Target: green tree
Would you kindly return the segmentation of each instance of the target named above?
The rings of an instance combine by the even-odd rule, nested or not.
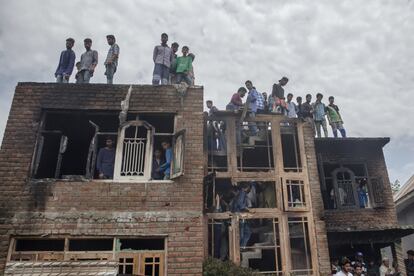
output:
[[[236,265],[232,262],[228,261],[223,261],[213,258],[209,258],[204,262],[203,267],[203,276],[259,276],[260,274],[252,270],[247,268],[243,268]]]
[[[392,193],[394,194],[398,192],[400,190],[401,186],[400,182],[398,179],[396,180],[392,183],[391,184]]]

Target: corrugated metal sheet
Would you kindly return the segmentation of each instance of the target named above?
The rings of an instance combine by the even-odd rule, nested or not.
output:
[[[8,262],[6,265],[5,276],[76,276],[74,275],[83,276],[116,276],[118,271],[118,262],[100,261],[63,261],[61,262]]]

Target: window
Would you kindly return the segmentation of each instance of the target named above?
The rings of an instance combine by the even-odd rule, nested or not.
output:
[[[181,130],[174,134],[172,146],[173,146],[173,158],[171,166],[171,177],[169,178],[173,179],[178,177],[184,174],[184,161],[185,139],[185,130]]]
[[[216,120],[206,120],[205,127],[205,142],[207,146],[208,158],[208,169],[210,172],[219,171],[227,171],[227,133],[226,129],[227,125],[226,121],[218,119]]]
[[[322,186],[325,208],[330,209],[361,208],[382,207],[381,199],[378,195],[383,189],[377,185],[378,183],[376,179],[368,177],[366,166],[363,164],[339,164],[323,163],[323,167],[320,167],[322,178]],[[379,203],[374,203],[376,199]]]
[[[252,121],[250,122],[242,122],[241,124],[237,124],[236,133],[237,157],[237,169],[244,172],[255,171],[269,171],[274,168],[273,151],[271,128],[271,122],[266,122]],[[256,134],[252,134],[252,127],[257,130]]]
[[[150,176],[152,160],[153,136],[154,128],[145,121],[136,120],[134,121],[127,121],[121,128],[119,132],[119,137],[117,145],[117,150],[115,160],[114,179],[116,180],[129,179],[127,180],[142,179],[149,180]]]
[[[118,261],[118,275],[146,275],[157,276],[164,275],[165,259],[165,239],[149,237],[147,238],[98,238],[61,238],[57,239],[25,238],[12,239],[9,261],[33,262],[66,261],[100,261],[98,260]]]
[[[291,180],[287,179],[285,182],[284,191],[285,205],[285,209],[288,210],[295,210],[302,211],[305,207],[306,209],[307,205],[305,193],[305,188],[304,181],[300,180]]]
[[[208,212],[240,212],[245,209],[260,208],[277,208],[276,195],[276,183],[272,181],[246,181],[238,182],[233,184],[229,178],[215,178],[214,176],[210,176],[205,179],[205,206]]]
[[[310,241],[309,235],[308,222],[306,217],[289,217],[288,220],[289,237],[291,257],[291,272],[295,275],[313,275],[312,267],[312,263]]]
[[[240,254],[241,264],[242,267],[249,267],[259,271],[262,273],[276,275],[282,275],[282,266],[280,241],[279,222],[277,218],[271,219],[244,219],[240,220],[239,225],[240,246],[241,250]]]
[[[229,247],[230,237],[229,228],[232,222],[228,219],[210,219],[208,222],[208,248],[209,256],[222,260],[229,260],[230,256]]]
[[[302,172],[302,167],[300,154],[300,150],[296,124],[283,122],[281,124],[281,139],[283,159],[284,171],[287,172]]]

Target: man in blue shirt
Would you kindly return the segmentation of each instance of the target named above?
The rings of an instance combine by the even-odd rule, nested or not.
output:
[[[253,119],[257,116],[256,115],[258,108],[258,93],[249,79],[245,83],[246,87],[248,90],[248,96],[246,102],[247,100],[249,110],[248,114],[249,118]],[[258,132],[258,128],[257,127],[256,122],[252,121],[253,122],[249,122],[249,129],[251,133],[251,135],[255,136]]]
[[[66,50],[62,51],[60,57],[59,61],[58,66],[55,73],[56,81],[58,83],[68,83],[69,81],[70,76],[72,73],[76,56],[72,48],[74,46],[74,42],[75,42],[73,38],[70,38],[66,39]]]
[[[163,141],[161,144],[163,149],[165,150],[165,163],[160,166],[160,171],[163,171],[164,175],[164,180],[166,180],[170,179],[170,174],[172,158],[173,158],[173,153],[171,145],[172,144],[168,141]]]
[[[317,100],[316,101],[313,105],[313,110],[314,122],[316,130],[317,136],[319,139],[321,136],[321,129],[320,131],[321,126],[322,126],[324,133],[325,138],[328,137],[327,125],[325,117],[326,113],[326,106],[322,102],[323,95],[319,92],[316,96]]]
[[[98,154],[96,167],[99,173],[99,178],[102,179],[112,179],[113,177],[114,170],[115,154],[115,150],[113,147],[113,142],[112,138],[108,137],[106,140],[106,147],[100,149]]]

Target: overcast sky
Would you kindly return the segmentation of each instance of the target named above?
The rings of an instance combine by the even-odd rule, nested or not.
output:
[[[392,141],[384,148],[391,181],[398,179],[403,183],[414,173],[414,109],[412,103],[414,88],[414,3],[409,0],[377,1],[334,1],[330,0],[314,1],[239,0],[157,1],[107,1],[5,0],[0,0],[0,139],[2,137],[16,84],[20,81],[53,82],[60,51],[65,48],[65,38],[72,37],[76,40],[74,49],[78,60],[83,50],[83,38],[90,37],[93,41],[92,48],[98,50],[100,61],[91,83],[105,82],[103,61],[108,48],[105,35],[114,33],[121,50],[118,70],[114,82],[121,83],[150,84],[152,75],[152,51],[162,32],[169,33],[170,43],[176,41],[182,46],[187,44],[196,56],[194,64],[197,84],[204,85],[204,99],[212,99],[219,108],[224,108],[232,94],[249,78],[260,92],[270,92],[272,84],[285,74],[290,80],[285,91],[298,95],[322,93],[326,96],[334,95],[339,106],[349,136],[357,137],[388,136]]]

